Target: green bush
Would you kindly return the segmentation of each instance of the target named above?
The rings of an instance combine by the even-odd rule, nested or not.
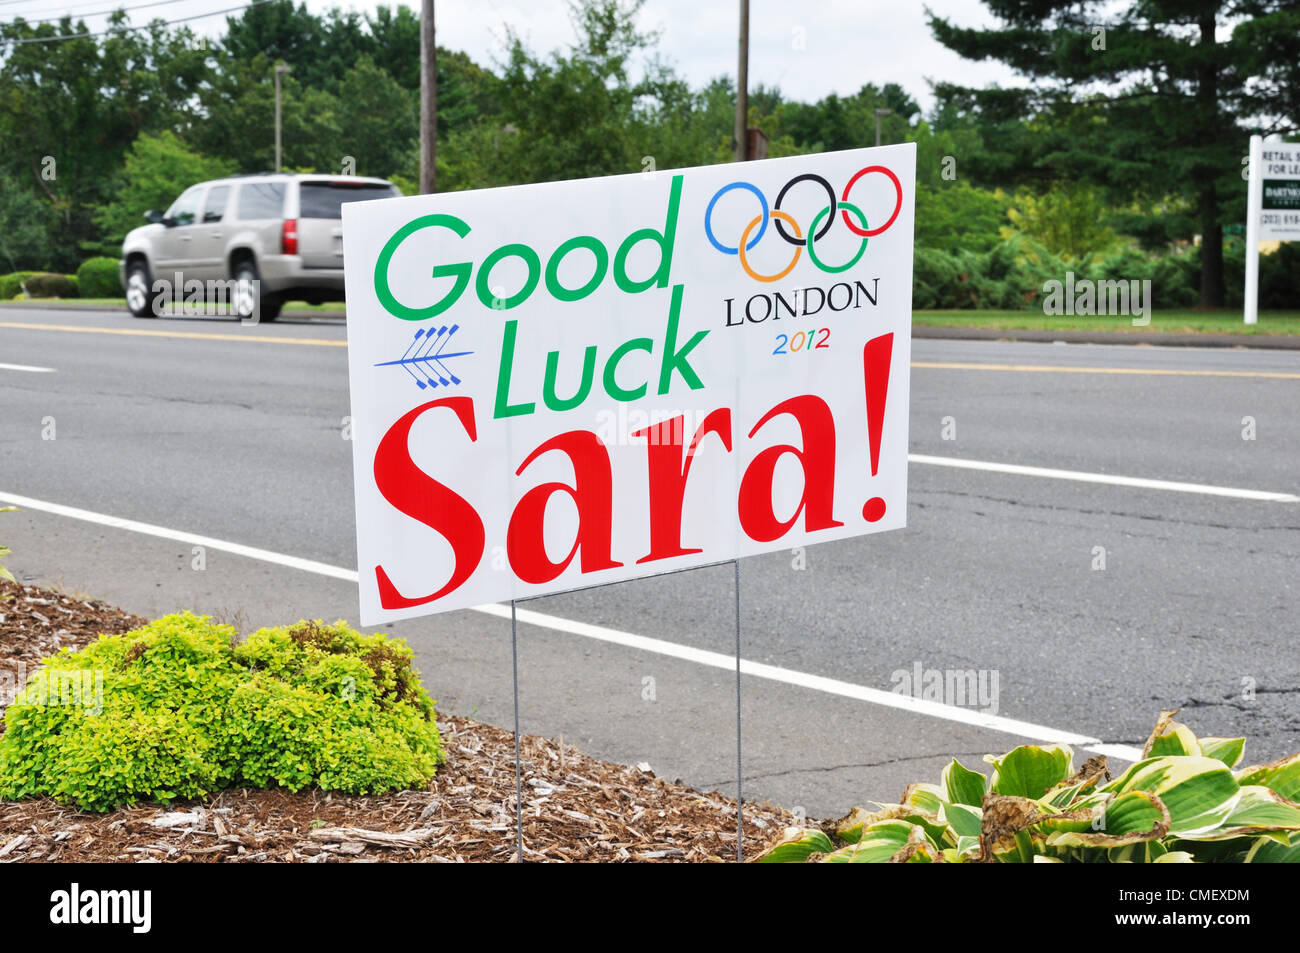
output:
[[[84,261],[77,270],[76,277],[80,296],[84,298],[106,298],[121,297],[123,293],[119,272],[119,264],[117,259],[108,257],[95,257]]]
[[[1200,247],[1151,254],[1132,246],[1116,250],[1099,259],[1065,260],[1022,236],[1014,236],[985,251],[945,250],[917,245],[914,260],[913,307],[918,310],[941,309],[1017,309],[1041,307],[1044,283],[1050,279],[1064,281],[1067,272],[1074,272],[1076,279],[1150,281],[1152,305],[1160,309],[1196,307],[1200,299]],[[1278,250],[1260,257],[1260,309],[1300,309],[1300,243],[1283,243]],[[1229,238],[1224,247],[1226,306],[1231,310],[1242,306],[1244,279],[1244,242]]]
[[[1163,711],[1137,762],[1113,779],[1102,756],[1092,757],[1076,772],[1071,749],[1064,745],[1017,747],[1002,757],[984,756],[993,769],[991,779],[952,760],[937,784],[910,784],[897,805],[878,805],[876,812],[856,807],[847,817],[818,829],[789,828],[755,860],[762,862],[898,863],[902,862],[1107,863],[1300,862],[1300,754],[1264,765],[1238,768],[1244,752],[1245,738],[1200,738]]]
[[[28,271],[20,271],[0,276],[0,301],[11,300],[22,291],[22,283],[37,273]]]
[[[78,297],[77,277],[70,275],[47,273],[39,273],[33,275],[25,281],[26,292],[30,298],[73,298]]]
[[[370,794],[427,783],[444,759],[433,706],[413,669],[411,649],[380,634],[363,636],[341,623],[300,622],[295,626],[260,630],[238,645],[235,630],[188,613],[167,616],[126,635],[102,637],[79,652],[63,651],[46,661],[5,714],[7,729],[0,737],[0,799],[48,796],[96,811],[141,801],[200,797],[230,786],[282,786],[294,792],[310,785],[353,794]]]
[[[1285,242],[1273,252],[1259,255],[1259,309],[1300,309],[1300,243]],[[1240,237],[1230,237],[1224,244],[1225,293],[1227,308],[1241,308],[1244,299],[1245,243]]]
[[[1013,237],[981,253],[966,251],[949,252],[930,248],[915,249],[914,268],[913,307],[918,310],[937,309],[971,309],[980,308],[1013,310],[1037,306],[1041,300],[1043,284],[1050,278],[1063,276],[1071,266],[1034,243],[1020,237]]]

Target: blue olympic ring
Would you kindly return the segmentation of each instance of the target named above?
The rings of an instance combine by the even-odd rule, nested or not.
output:
[[[769,214],[769,206],[763,193],[754,185],[748,182],[736,181],[721,188],[713,197],[707,207],[704,219],[704,225],[707,238],[716,249],[725,254],[739,255],[739,247],[728,247],[721,244],[715,237],[711,228],[711,214],[719,198],[729,191],[738,188],[750,191],[759,199],[761,206],[761,224],[756,235],[745,247],[747,251],[752,250],[762,238],[768,226]]]

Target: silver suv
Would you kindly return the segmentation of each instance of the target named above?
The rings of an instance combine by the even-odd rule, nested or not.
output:
[[[267,173],[232,177],[194,185],[182,193],[165,213],[150,211],[144,215],[149,224],[129,232],[124,242],[119,268],[128,306],[135,317],[156,317],[170,287],[173,301],[191,301],[190,289],[204,288],[204,302],[213,304],[213,293],[232,303],[236,315],[274,321],[285,300],[302,299],[314,304],[344,299],[341,205],[347,202],[399,196],[399,190],[388,181],[376,178],[287,173]]]

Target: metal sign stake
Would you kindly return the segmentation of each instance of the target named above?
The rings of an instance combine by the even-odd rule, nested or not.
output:
[[[741,651],[740,640],[741,626],[740,571],[739,558],[733,561],[734,566],[735,600],[735,648],[736,670],[736,742],[737,764],[737,863],[743,863],[743,811],[742,780],[743,776],[741,716]]]
[[[519,691],[516,606],[514,599],[511,603],[511,617],[514,713],[514,743],[516,786],[517,856],[517,862],[522,864],[524,847],[522,818],[522,780],[520,746]]]

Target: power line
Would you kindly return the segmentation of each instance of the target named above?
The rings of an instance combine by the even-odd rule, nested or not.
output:
[[[66,16],[69,11],[84,8],[88,6],[98,6],[103,4],[106,0],[84,0],[84,2],[61,5],[52,5],[48,3],[41,3],[38,9],[30,11],[17,11],[4,14],[7,16],[22,17],[30,22],[29,15],[38,15],[48,12],[53,9],[61,9]],[[117,8],[126,8],[125,0],[119,0]],[[14,0],[14,2],[31,2],[31,0]],[[5,0],[0,0],[0,6],[5,5]]]
[[[147,3],[132,7],[121,5],[110,9],[76,14],[66,13],[57,17],[49,17],[37,19],[29,19],[23,17],[25,23],[32,24],[58,22],[65,18],[80,19],[111,14],[121,11],[128,13],[143,9],[182,2],[187,2],[187,0],[154,0],[154,2]],[[81,6],[102,4],[103,0],[93,0],[88,4],[82,4]],[[22,14],[15,14],[17,18]]]
[[[152,27],[154,23],[137,26],[121,26],[113,30],[102,31],[98,33],[75,33],[48,37],[19,39],[6,41],[14,46],[32,44],[40,44],[80,39],[96,38],[145,29]],[[256,0],[244,6],[224,9],[163,22],[162,27],[250,9],[269,3],[276,2],[276,0]]]

